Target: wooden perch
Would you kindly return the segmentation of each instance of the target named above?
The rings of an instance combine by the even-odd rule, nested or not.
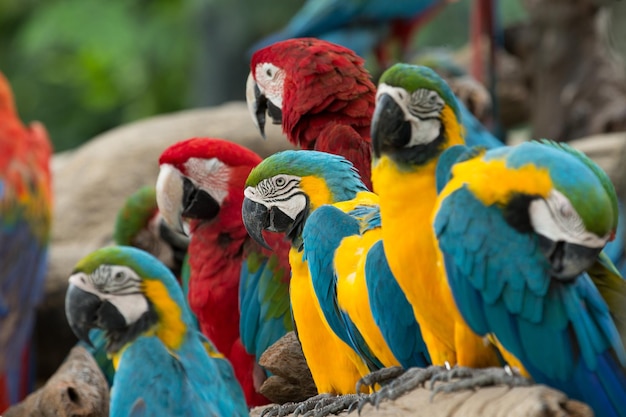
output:
[[[537,385],[529,387],[519,387],[511,389],[503,386],[480,389],[475,391],[465,391],[449,394],[438,394],[431,400],[431,389],[419,388],[408,394],[393,401],[385,401],[381,402],[378,409],[368,404],[362,410],[359,417],[399,417],[406,416],[451,417],[494,417],[498,416],[519,417],[592,417],[593,413],[587,405],[577,401],[569,399],[562,393],[542,385]],[[259,416],[265,407],[257,407],[250,412],[251,417]],[[349,415],[345,411],[339,415]]]
[[[44,386],[29,396],[22,402],[8,409],[2,416],[6,417],[109,417],[109,388],[104,376],[93,358],[84,348],[78,346],[73,348],[65,361],[57,371]]]

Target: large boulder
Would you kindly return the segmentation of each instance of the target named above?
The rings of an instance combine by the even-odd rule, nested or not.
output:
[[[196,109],[158,116],[121,126],[96,137],[77,149],[55,156],[52,166],[54,178],[54,196],[55,200],[49,271],[46,282],[45,296],[38,313],[36,334],[38,342],[38,375],[44,379],[53,373],[76,341],[66,322],[63,306],[68,277],[77,261],[94,250],[112,242],[112,233],[116,214],[126,198],[141,186],[155,184],[158,173],[158,157],[165,148],[178,141],[193,137],[206,136],[227,139],[245,146],[264,156],[289,147],[278,126],[266,126],[267,140],[262,139],[248,112],[245,102],[233,102],[212,108]]]

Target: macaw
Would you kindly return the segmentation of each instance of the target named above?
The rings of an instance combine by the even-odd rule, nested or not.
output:
[[[172,230],[163,220],[158,210],[156,199],[156,189],[152,186],[145,186],[130,195],[119,210],[115,222],[113,234],[114,243],[119,246],[134,246],[151,254],[165,264],[180,282],[183,264],[187,262],[186,254],[188,243],[187,237]],[[103,331],[98,329],[92,329],[89,334],[89,344],[79,340],[79,344],[91,353],[105,376],[109,385],[112,385],[115,372],[112,362],[106,351],[107,340]]]
[[[262,159],[255,153],[235,143],[216,138],[194,138],[176,143],[165,150],[159,158],[160,171],[157,181],[157,201],[160,212],[166,222],[178,232],[187,231],[191,236],[188,250],[190,272],[188,294],[190,307],[197,317],[201,330],[232,363],[236,375],[243,388],[249,406],[267,404],[267,399],[257,392],[266,377],[265,371],[257,364],[257,360],[268,347],[293,328],[289,305],[289,281],[288,244],[277,237],[272,241],[272,251],[261,247],[248,236],[241,217],[244,184],[249,173]]]
[[[460,152],[450,148],[457,157],[446,158],[446,166],[438,169],[438,182],[444,184],[436,205],[434,216],[435,240],[441,250],[439,259],[445,264],[447,282],[462,315],[472,330],[481,336],[492,336],[507,361],[531,376],[535,381],[563,391],[569,396],[588,403],[598,416],[626,416],[626,353],[620,334],[625,335],[624,323],[613,319],[611,309],[594,283],[615,272],[608,259],[600,257],[602,249],[616,232],[618,215],[616,193],[606,174],[585,155],[567,146],[545,141],[525,143],[515,147]],[[616,305],[622,319],[625,306]],[[622,286],[621,301],[626,294]]]
[[[427,67],[397,64],[383,73],[379,82],[375,112],[372,121],[372,140],[373,148],[372,179],[375,191],[379,196],[384,251],[391,270],[402,290],[411,304],[432,361],[434,365],[456,364],[474,367],[498,366],[501,361],[495,349],[470,329],[457,309],[451,292],[447,285],[443,266],[437,263],[437,250],[433,242],[434,231],[430,221],[437,197],[435,171],[440,155],[451,146],[464,143],[458,103],[447,84],[433,71]]]
[[[185,235],[175,232],[163,219],[159,212],[156,197],[156,189],[152,186],[144,186],[129,196],[118,212],[114,228],[113,239],[116,245],[139,247],[155,256],[171,269],[176,277],[180,277],[182,266],[186,257],[189,240]]]
[[[263,244],[263,229],[284,233],[292,243],[290,258],[292,268],[291,303],[297,333],[319,393],[344,394],[355,393],[355,383],[370,371],[389,366],[425,366],[427,354],[409,304],[386,267],[382,246],[378,245],[380,224],[376,215],[378,197],[367,190],[350,163],[342,157],[315,151],[284,151],[268,157],[250,173],[244,195],[243,216],[246,227],[251,236]],[[395,343],[395,351],[388,342]]]
[[[251,59],[251,69],[246,89],[248,107],[255,123],[263,136],[267,111],[274,124],[282,124],[282,129],[291,143],[305,149],[327,152],[343,156],[354,164],[366,186],[371,189],[370,174],[370,123],[374,107],[375,87],[363,65],[364,61],[350,50],[335,44],[311,38],[291,39],[273,44],[256,52]]]
[[[43,295],[47,267],[52,205],[51,176],[49,165],[52,147],[44,126],[36,121],[25,127],[18,117],[9,83],[0,72],[0,370],[0,412],[24,398],[34,387],[34,359],[32,355],[33,343],[32,338],[36,307]]]
[[[385,56],[384,44],[387,39],[391,38],[399,41],[401,51],[404,55],[409,49],[415,30],[438,12],[450,0],[399,0],[392,2],[377,0],[308,0],[283,29],[262,39],[251,47],[252,52],[274,43],[293,38],[312,37],[334,42],[353,50],[360,56],[365,57],[374,50],[381,65],[386,65],[389,57]]]
[[[137,248],[124,246],[112,246],[97,250],[79,261],[69,279],[65,308],[69,325],[78,338],[89,344],[89,332],[93,327],[102,330],[107,341],[106,349],[111,356],[116,369],[111,394],[110,417],[150,415],[185,416],[248,416],[248,411],[241,388],[235,381],[232,368],[221,357],[208,355],[207,341],[194,327],[180,287],[170,270],[153,256]]]

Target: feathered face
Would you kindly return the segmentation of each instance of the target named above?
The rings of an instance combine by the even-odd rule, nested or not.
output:
[[[295,244],[297,244],[309,210],[309,198],[301,187],[301,178],[294,175],[279,174],[262,180],[255,186],[249,186],[245,188],[242,215],[246,229],[252,238],[260,244],[270,249],[263,236],[263,230],[284,233]]]
[[[381,78],[376,97],[376,105],[371,127],[371,135],[375,156],[380,157],[384,152],[404,162],[419,163],[428,160],[441,151],[445,138],[443,134],[445,129],[443,113],[446,107],[451,109],[451,113],[456,114],[456,104],[451,92],[445,82],[431,70],[425,67],[412,66],[404,64],[398,64],[385,72]]]
[[[334,96],[347,101],[360,97],[368,97],[373,96],[374,87],[369,79],[369,75],[363,66],[364,61],[352,51],[339,45],[313,38],[297,38],[276,43],[256,51],[251,60],[251,70],[247,80],[246,95],[248,108],[255,123],[263,136],[267,114],[274,124],[292,125],[297,123],[297,118],[313,109],[320,111],[335,101],[330,98]],[[367,107],[359,106],[359,112],[367,113]]]
[[[263,231],[268,231],[285,233],[295,248],[300,246],[301,233],[306,219],[311,211],[322,205],[354,198],[356,193],[367,190],[351,163],[339,156],[317,151],[283,151],[268,157],[251,172],[246,183],[242,213],[244,224],[250,236],[263,246],[267,246],[263,235]]]
[[[104,330],[108,341],[107,351],[114,353],[157,324],[159,318],[152,304],[144,294],[141,274],[129,264],[123,264],[121,255],[146,257],[150,261],[159,262],[146,253],[130,247],[103,248],[89,256],[79,264],[69,279],[69,286],[66,294],[65,309],[69,325],[77,337],[89,344],[89,329],[96,328]],[[105,252],[117,252],[107,263],[91,263],[86,259],[100,256]],[[169,274],[171,280],[175,280],[163,265],[164,274]]]
[[[218,214],[240,216],[241,193],[247,176],[251,169],[262,160],[253,152],[234,143],[219,139],[195,138],[175,144],[164,151],[160,159],[160,171],[157,181],[157,202],[160,211],[166,222],[178,231],[189,234],[190,230],[185,220],[192,219],[210,221],[217,218]],[[227,213],[223,213],[226,207],[230,208]]]

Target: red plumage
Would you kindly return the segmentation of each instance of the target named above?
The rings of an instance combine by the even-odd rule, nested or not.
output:
[[[291,143],[304,149],[321,151],[344,156],[354,164],[367,186],[371,189],[370,123],[374,108],[376,89],[364,65],[364,60],[349,49],[332,43],[312,38],[300,38],[278,42],[256,52],[251,59],[251,68],[254,79],[259,83],[256,69],[259,64],[270,63],[284,71],[282,98],[282,128]]]
[[[196,138],[177,143],[165,150],[158,163],[172,165],[187,177],[199,183],[212,183],[215,188],[226,189],[228,193],[221,203],[218,215],[211,220],[193,219],[189,221],[191,236],[188,252],[191,272],[188,297],[190,307],[197,317],[201,330],[229,360],[233,366],[235,374],[243,389],[249,407],[267,404],[268,400],[256,391],[264,377],[254,355],[248,354],[241,343],[239,332],[239,285],[242,263],[251,251],[262,252],[268,257],[271,253],[260,246],[250,238],[245,229],[241,215],[246,180],[250,172],[261,160],[257,154],[232,142],[216,139]],[[207,160],[216,159],[227,166],[228,175],[211,178],[187,162],[193,158]],[[274,240],[273,244],[288,272],[288,242]],[[227,180],[228,184],[218,183],[222,179]]]

